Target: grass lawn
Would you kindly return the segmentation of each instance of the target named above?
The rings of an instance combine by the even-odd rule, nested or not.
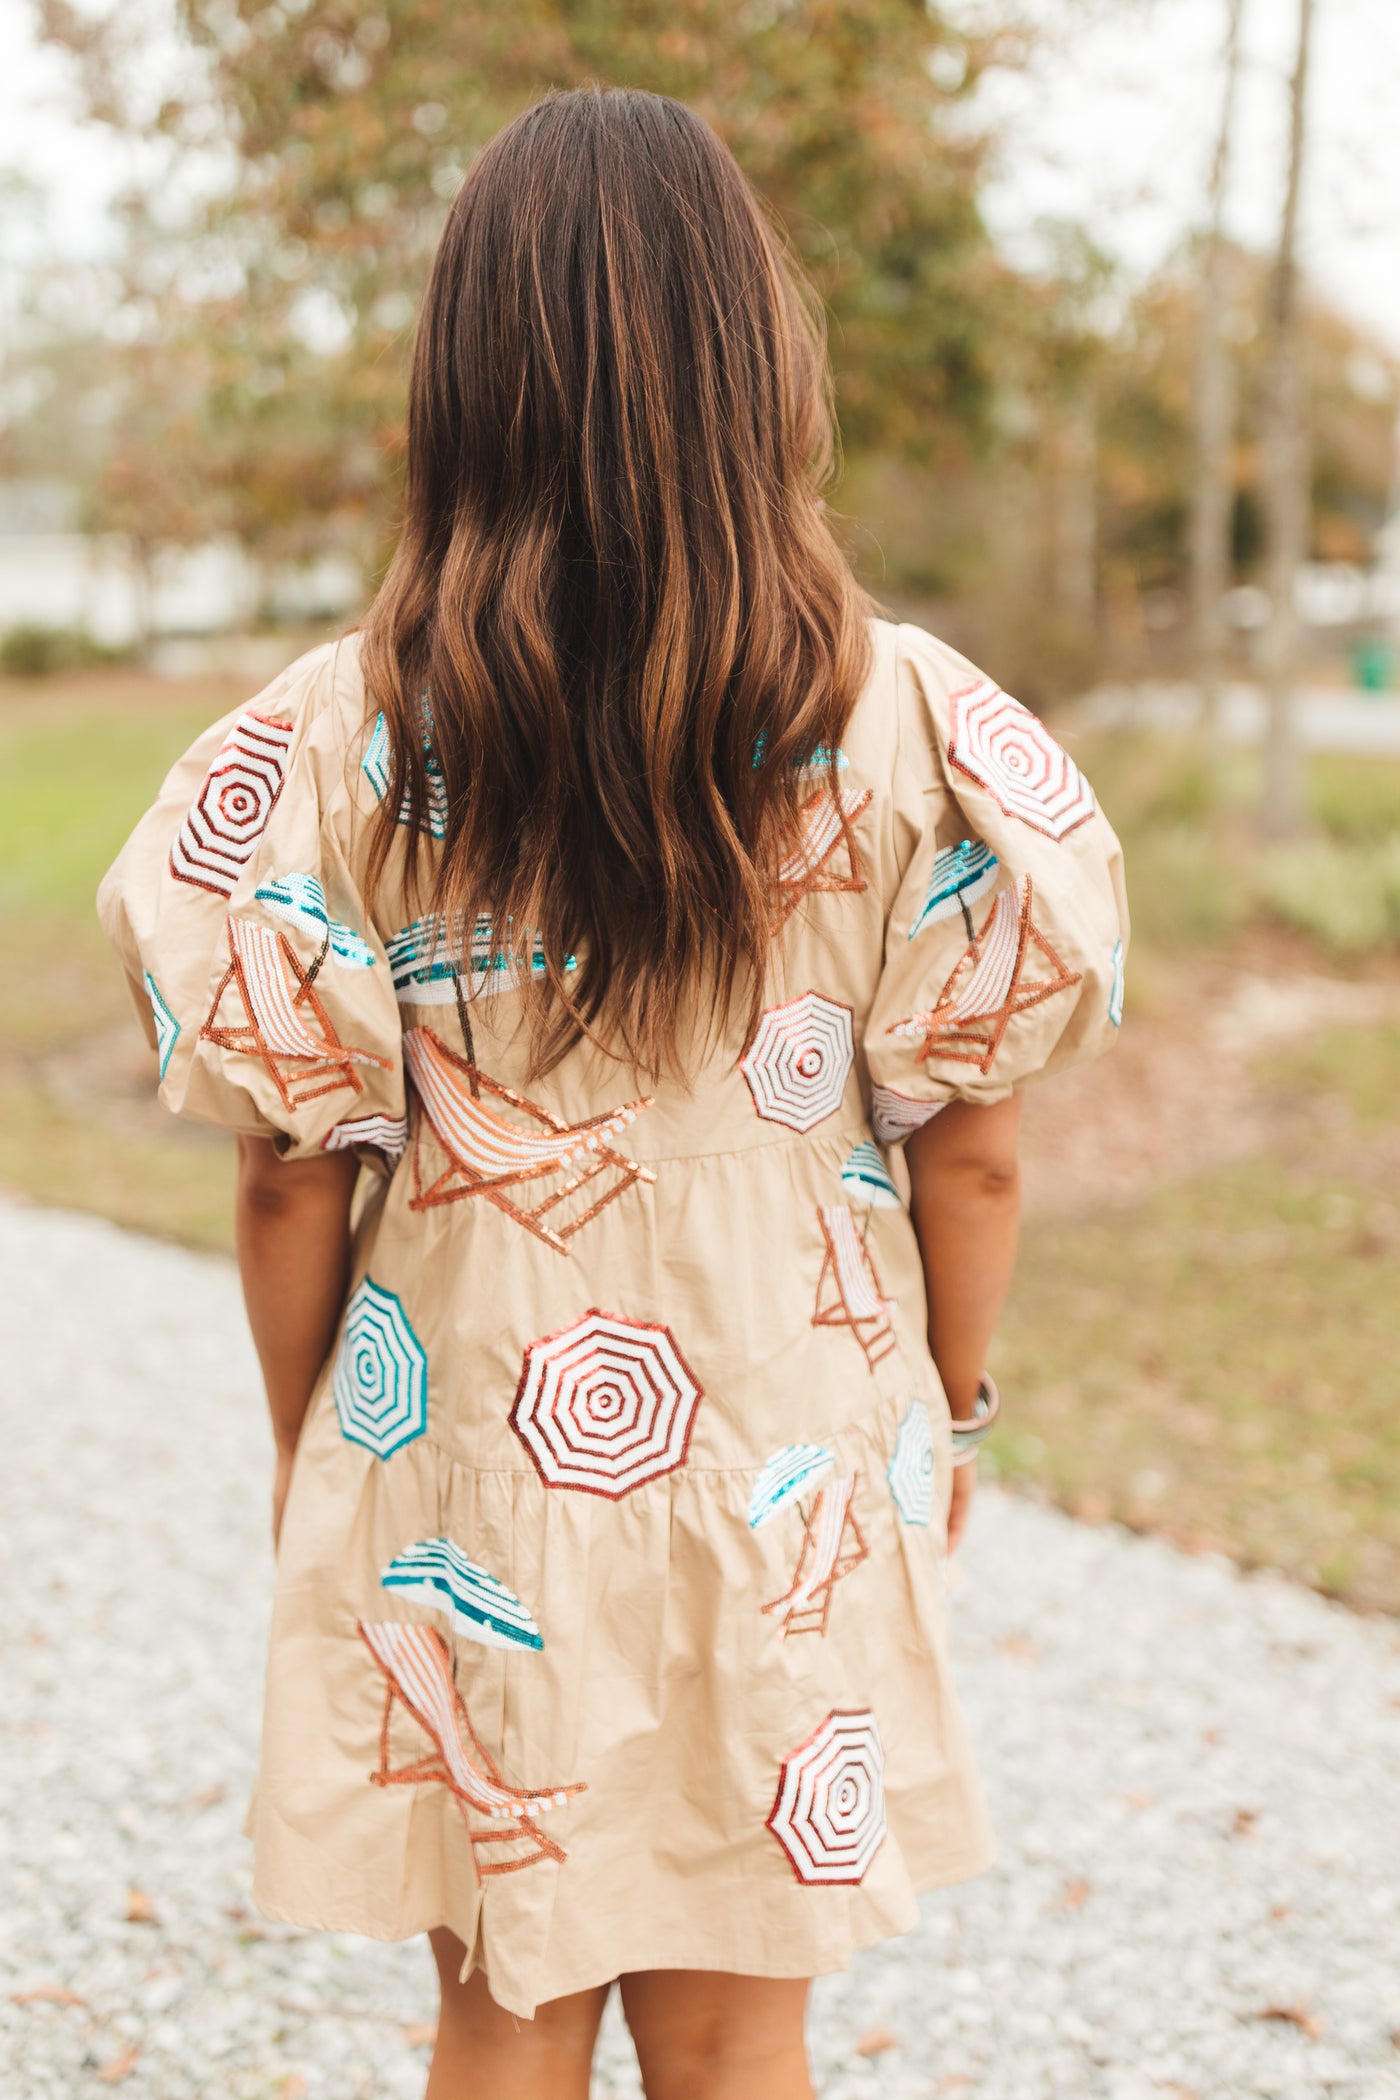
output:
[[[1009,1407],[990,1460],[1005,1478],[1037,1486],[1086,1516],[1111,1516],[1286,1570],[1359,1603],[1400,1610],[1400,1117],[1400,1031],[1364,1026],[1313,1039],[1259,1071],[1259,1086],[1277,1110],[1275,1142],[1248,1158],[1159,1187],[1137,1203],[1086,1217],[1040,1218],[1028,1231],[1010,1313],[994,1359]],[[172,760],[202,727],[247,694],[225,682],[178,689],[129,675],[0,687],[0,964],[8,993],[0,1022],[0,1186],[209,1247],[230,1244],[232,1153],[227,1139],[179,1126],[151,1106],[155,1073],[92,908],[97,881]],[[1242,815],[1252,762],[1235,754],[1213,776],[1188,748],[1127,740],[1076,748],[1126,839],[1138,929],[1130,1018],[1151,1027],[1152,955],[1229,948],[1256,909]],[[1328,758],[1313,773],[1320,818],[1345,852],[1387,851],[1400,824],[1400,766]]]
[[[230,1144],[143,1108],[138,1089],[155,1083],[154,1057],[146,1057],[122,974],[97,924],[93,901],[98,882],[175,757],[213,719],[245,696],[243,688],[215,682],[188,689],[123,675],[0,685],[0,971],[7,990],[0,1026],[0,1184],[45,1201],[97,1211],[133,1227],[208,1245],[228,1245],[233,1156]]]
[[[1041,1223],[1027,1235],[1011,1307],[993,1359],[1009,1400],[1008,1425],[995,1441],[995,1466],[1006,1478],[1037,1483],[1080,1515],[1124,1520],[1252,1563],[1271,1564],[1356,1603],[1400,1612],[1400,1212],[1366,1180],[1296,1171],[1263,1154],[1165,1190],[1135,1208],[1069,1227]]]

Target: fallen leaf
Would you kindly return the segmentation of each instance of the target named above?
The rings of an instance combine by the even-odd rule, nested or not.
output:
[[[1153,1805],[1154,1797],[1151,1793],[1131,1792],[1125,1792],[1119,1798],[1131,1809],[1136,1812],[1140,1812]]]
[[[186,1805],[190,1808],[199,1811],[215,1805],[227,1797],[227,1789],[223,1784],[215,1783],[200,1790],[190,1797]]]
[[[1068,1910],[1077,1910],[1082,1908],[1091,1892],[1091,1885],[1087,1880],[1077,1879],[1068,1883],[1062,1893],[1061,1902],[1062,1907]]]
[[[1194,2089],[1189,2089],[1175,2082],[1169,2082],[1158,2087],[1159,2091],[1168,2096],[1168,2100],[1199,2100],[1199,2096]]]
[[[431,2048],[435,2046],[437,2038],[437,2023],[425,2024],[411,2024],[404,2025],[402,2032],[405,2042],[412,2048]]]
[[[306,2092],[307,2084],[305,2077],[299,2073],[292,2073],[284,2080],[279,2092],[279,2100],[301,2100],[301,2096]]]
[[[43,1984],[9,1994],[10,2002],[20,2004],[43,2002],[86,2009],[88,2001],[67,1988],[54,1984]]]
[[[1292,2024],[1311,2040],[1319,2038],[1323,2030],[1323,2021],[1304,2004],[1294,2005],[1275,2005],[1264,2008],[1254,2015],[1256,2020]]]
[[[140,2052],[136,2045],[132,2044],[99,2068],[96,2074],[100,2082],[109,2085],[121,2083],[130,2076],[138,2061]]]
[[[869,2030],[855,2044],[855,2054],[865,2058],[875,2057],[900,2046],[899,2038],[888,2028],[877,2027]]]
[[[1269,1915],[1272,1922],[1282,1922],[1292,1916],[1292,1907],[1287,1905],[1279,1905],[1272,1908]]]
[[[970,2076],[963,2074],[948,2074],[937,2081],[934,2090],[938,2092],[952,2091],[956,2089],[964,2089],[971,2086],[973,2082]]]
[[[129,1892],[127,1908],[125,1915],[126,1922],[139,1925],[154,1926],[159,1922],[153,1899],[144,1891],[133,1887]]]
[[[1000,1652],[1012,1659],[1023,1661],[1031,1661],[1037,1659],[1037,1651],[1034,1645],[1024,1634],[1014,1633],[1003,1638],[997,1645]]]
[[[1258,1820],[1259,1811],[1249,1808],[1240,1808],[1235,1811],[1232,1823],[1232,1834],[1236,1836],[1247,1836],[1252,1835]]]

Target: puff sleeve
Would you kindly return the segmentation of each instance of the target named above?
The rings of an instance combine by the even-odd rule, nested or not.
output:
[[[404,1149],[406,1130],[399,1013],[384,947],[369,918],[361,891],[374,789],[362,776],[363,695],[351,644],[335,644],[303,657],[247,706],[212,727],[176,765],[100,887],[98,914],[125,967],[135,1002],[159,1059],[160,1097],[173,1112],[244,1134],[271,1137],[288,1158],[348,1147],[390,1169]]]
[[[914,627],[899,629],[899,747],[893,784],[901,875],[887,918],[883,969],[865,1033],[875,1134],[886,1143],[900,1143],[951,1099],[993,1103],[1032,1079],[1104,1051],[1121,1021],[1128,920],[1120,847],[1083,774],[1037,718],[951,649]]]

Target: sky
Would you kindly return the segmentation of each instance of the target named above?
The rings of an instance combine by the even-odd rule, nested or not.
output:
[[[1000,75],[988,89],[989,104],[1005,121],[1005,142],[985,201],[997,238],[1020,260],[1034,260],[1038,220],[1078,219],[1129,272],[1145,275],[1200,217],[1219,104],[1226,0],[1024,0],[1050,33],[1050,44],[1026,72]],[[1400,350],[1400,0],[1316,0],[1315,63],[1308,105],[1313,141],[1300,227],[1303,265],[1332,299]],[[94,257],[111,241],[107,204],[129,169],[129,149],[75,116],[76,98],[62,60],[39,49],[32,30],[32,0],[0,0],[0,164],[35,183],[38,199],[0,209],[0,272],[43,254]],[[1227,229],[1253,246],[1268,249],[1276,236],[1281,201],[1287,89],[1299,0],[1246,0],[1237,152],[1227,203]],[[971,17],[987,0],[947,0]]]

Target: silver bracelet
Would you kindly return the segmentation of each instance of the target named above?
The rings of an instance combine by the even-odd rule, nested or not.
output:
[[[956,1467],[967,1463],[977,1455],[977,1450],[996,1424],[1000,1411],[999,1392],[989,1375],[980,1379],[973,1416],[965,1420],[952,1419],[952,1464]]]

